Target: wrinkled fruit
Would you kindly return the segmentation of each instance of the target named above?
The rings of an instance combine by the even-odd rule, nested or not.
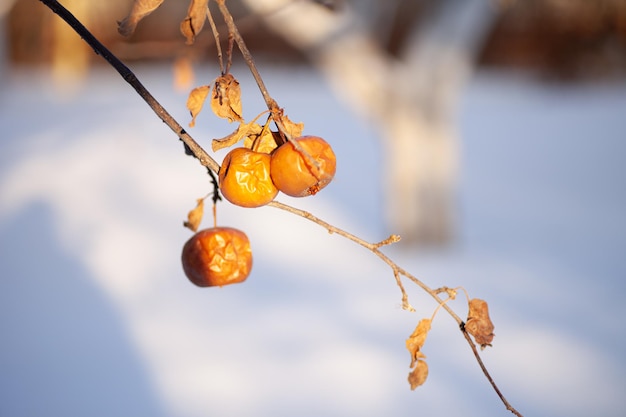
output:
[[[237,229],[226,227],[216,227],[199,231],[190,238],[183,247],[182,256],[182,263],[185,274],[191,282],[200,287],[221,286],[242,282],[246,279],[252,269],[252,254],[249,240],[245,233]]]
[[[270,174],[270,155],[264,153],[256,152],[246,148],[235,148],[226,155],[221,166],[219,173],[219,181],[220,189],[223,195],[227,200],[236,205],[249,208],[262,206],[272,201],[277,194],[278,190],[272,181]]]
[[[336,169],[336,157],[330,145],[320,137],[312,136],[305,136],[295,139],[300,145],[317,163],[317,167],[303,155],[289,142],[284,143],[271,154],[271,177],[278,190],[290,196],[297,197],[302,197],[315,194],[326,186],[334,177]]]

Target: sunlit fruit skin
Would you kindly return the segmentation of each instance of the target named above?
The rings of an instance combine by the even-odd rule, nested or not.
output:
[[[290,196],[297,197],[303,197],[315,194],[326,186],[334,177],[336,170],[336,157],[330,145],[320,137],[314,136],[304,136],[294,140],[319,164],[319,169],[312,164],[289,142],[284,143],[271,154],[271,177],[278,190]]]
[[[235,148],[226,155],[219,171],[219,183],[221,192],[226,199],[236,205],[251,208],[266,205],[274,199],[278,191],[272,181],[270,173],[270,154],[256,152],[246,148]]]
[[[252,253],[249,240],[245,233],[237,229],[228,227],[215,227],[202,230],[193,235],[184,245],[182,253],[182,263],[185,274],[192,283],[200,287],[222,286],[242,282],[246,280],[252,268]]]

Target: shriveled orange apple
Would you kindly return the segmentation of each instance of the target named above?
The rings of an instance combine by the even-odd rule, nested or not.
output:
[[[219,171],[219,184],[221,192],[227,200],[236,205],[249,208],[262,206],[272,201],[279,191],[272,181],[270,173],[270,155],[265,153],[257,152],[242,147],[231,150],[225,157]]]
[[[314,160],[315,164],[298,150],[292,143],[286,142],[272,152],[270,168],[272,181],[278,190],[290,196],[299,197],[314,195],[326,186],[334,177],[336,170],[336,157],[330,145],[322,138],[315,136],[305,136],[294,139],[310,156]]]
[[[252,253],[249,240],[246,234],[238,229],[227,227],[215,227],[202,230],[193,235],[184,245],[182,253],[182,263],[185,274],[190,281],[200,287],[222,286],[242,282],[248,277],[252,267]]]

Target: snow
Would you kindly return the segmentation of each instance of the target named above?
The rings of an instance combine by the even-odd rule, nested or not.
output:
[[[92,73],[82,88],[62,94],[46,75],[28,72],[13,75],[0,94],[0,275],[0,415],[68,416],[253,416],[507,415],[451,318],[439,312],[424,347],[431,373],[425,385],[412,392],[406,381],[410,359],[403,343],[421,318],[430,316],[436,305],[417,288],[405,282],[416,313],[403,312],[391,270],[371,253],[303,219],[272,208],[246,209],[220,204],[217,222],[245,230],[252,242],[255,259],[252,276],[243,284],[219,289],[197,289],[183,277],[179,253],[190,233],[181,226],[187,212],[211,188],[203,167],[183,153],[182,145],[121,78],[105,67]],[[482,352],[485,362],[508,401],[526,416],[622,416],[626,384],[624,304],[626,265],[625,175],[626,85],[548,85],[519,76],[482,73],[471,82],[460,104],[459,119],[462,147],[457,243],[443,251],[423,251],[398,245],[385,250],[396,262],[433,287],[462,285],[473,297],[487,299],[496,328],[494,346]],[[313,199],[280,199],[303,209],[372,242],[392,234],[382,223],[379,144],[373,127],[349,114],[317,75],[303,68],[261,68],[268,88],[294,121],[305,121],[306,132],[322,135],[333,144],[339,163],[335,181]],[[138,77],[182,124],[188,124],[184,93],[173,92],[171,76],[167,68],[137,67]],[[204,112],[190,133],[205,146],[233,127]],[[264,109],[262,101],[245,71],[235,69],[244,90],[244,114],[249,119]],[[208,83],[218,70],[202,67],[200,83]],[[465,315],[463,296],[450,304],[461,316]]]

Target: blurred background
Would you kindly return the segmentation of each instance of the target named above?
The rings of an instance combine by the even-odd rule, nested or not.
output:
[[[410,359],[403,343],[421,317],[429,317],[436,306],[416,288],[406,284],[415,313],[403,312],[392,272],[372,254],[308,222],[270,208],[247,210],[220,203],[217,222],[245,230],[252,242],[256,265],[246,284],[218,289],[197,289],[186,280],[180,267],[180,249],[191,233],[181,226],[187,212],[212,189],[202,166],[184,154],[181,143],[112,69],[42,3],[32,0],[2,0],[0,10],[0,312],[0,415],[271,416],[464,415],[508,415],[484,377],[452,320],[438,314],[424,349],[431,371],[426,384],[412,393],[406,381]],[[403,242],[385,250],[392,258],[431,286],[463,286],[471,296],[488,300],[496,327],[494,345],[482,354],[489,369],[510,403],[525,415],[552,416],[623,415],[626,382],[624,304],[626,269],[626,180],[626,0],[392,0],[234,0],[227,3],[269,89],[292,120],[305,122],[305,133],[325,137],[337,152],[338,174],[331,185],[313,199],[279,198],[373,242],[398,232]],[[178,30],[189,4],[170,0],[142,20],[131,38],[119,36],[116,25],[132,8],[129,0],[98,2],[67,0],[62,3],[126,64],[183,127],[191,120],[184,105],[190,88],[211,82],[219,73],[214,39],[207,25],[190,47]],[[251,120],[265,108],[257,88],[236,51],[232,71],[242,84],[244,117]],[[205,111],[190,132],[204,147],[235,128]],[[214,2],[210,6],[226,47],[227,32]],[[467,313],[462,297],[450,304],[462,317]]]

